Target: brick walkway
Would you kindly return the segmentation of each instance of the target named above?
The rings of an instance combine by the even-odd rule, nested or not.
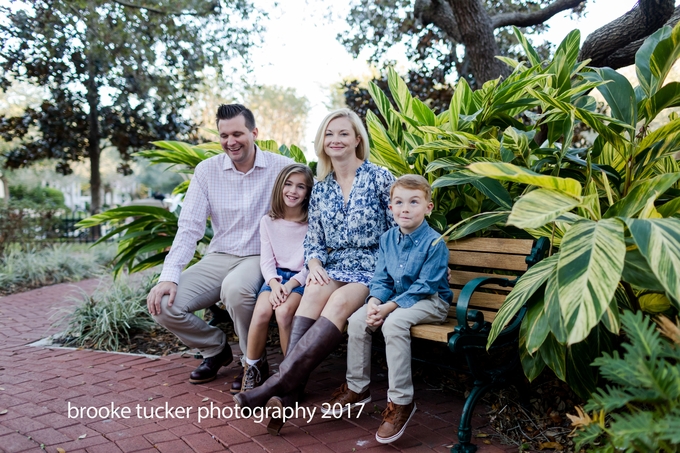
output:
[[[381,445],[375,441],[374,434],[380,422],[380,412],[386,403],[386,376],[374,371],[373,401],[359,418],[321,419],[319,406],[344,379],[345,362],[342,357],[327,359],[311,376],[305,404],[317,412],[310,422],[300,418],[289,421],[278,437],[268,435],[265,423],[233,416],[234,403],[227,389],[235,366],[223,368],[217,380],[205,385],[192,385],[187,382],[188,374],[199,362],[193,358],[177,355],[154,359],[142,356],[29,345],[55,332],[50,326],[53,310],[70,306],[69,296],[77,295],[77,288],[91,293],[98,281],[88,280],[74,285],[62,284],[0,298],[0,452],[42,451],[89,452],[207,452],[220,451],[243,452],[342,452],[367,451],[447,452],[454,442],[463,403],[462,397],[427,388],[422,382],[416,382],[416,399],[419,409],[401,439],[391,445]],[[102,412],[92,418],[76,416],[77,408],[109,408],[114,407],[128,407],[129,413],[118,411],[115,416]],[[485,443],[480,438],[475,440],[480,453],[516,451],[516,447]],[[164,409],[181,407],[192,407],[187,418],[167,418]],[[270,361],[276,365],[282,360],[280,354],[270,350]],[[473,427],[478,428],[486,422],[484,418],[476,415]],[[212,418],[206,413],[212,404]]]

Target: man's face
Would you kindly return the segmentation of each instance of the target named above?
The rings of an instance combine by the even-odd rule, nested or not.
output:
[[[255,142],[258,132],[256,128],[251,131],[246,127],[245,119],[242,115],[238,115],[233,118],[219,120],[218,129],[220,136],[220,144],[237,169],[242,172],[247,172],[253,167],[255,156]]]

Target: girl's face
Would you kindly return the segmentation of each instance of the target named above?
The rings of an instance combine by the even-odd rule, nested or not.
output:
[[[303,174],[299,173],[292,173],[286,180],[283,187],[282,194],[285,205],[290,208],[294,208],[300,206],[308,195],[308,189],[305,183],[305,178]]]
[[[346,157],[349,155],[356,155],[356,147],[358,146],[360,139],[356,134],[352,125],[349,119],[345,117],[339,117],[332,120],[328,125],[325,132],[324,145],[324,152],[330,157]]]

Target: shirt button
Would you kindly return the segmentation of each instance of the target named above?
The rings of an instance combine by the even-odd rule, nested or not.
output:
[[[400,268],[403,268],[403,265],[400,265]]]

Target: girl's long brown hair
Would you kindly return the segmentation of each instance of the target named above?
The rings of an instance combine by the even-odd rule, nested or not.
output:
[[[286,206],[283,200],[282,191],[285,183],[291,175],[298,173],[305,177],[305,184],[307,187],[307,193],[302,203],[302,210],[303,218],[302,223],[306,223],[308,219],[308,209],[311,192],[314,183],[312,171],[307,165],[301,164],[291,164],[282,169],[276,180],[272,191],[271,200],[271,208],[268,214],[273,220],[277,219],[284,218],[285,214]]]

